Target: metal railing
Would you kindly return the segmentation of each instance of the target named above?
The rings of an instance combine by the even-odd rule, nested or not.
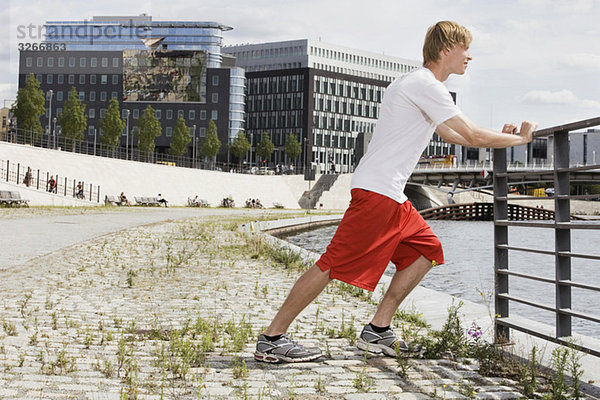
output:
[[[49,172],[31,168],[28,166],[17,163],[11,163],[10,160],[0,160],[0,180],[10,183],[21,184],[29,188],[53,193],[67,197],[67,196],[98,203],[100,202],[100,186],[67,177],[63,177]],[[52,177],[56,184],[54,190],[50,186],[50,181]],[[81,183],[80,187],[77,186]]]
[[[578,336],[574,342],[573,319],[576,318],[600,326],[599,307],[588,312],[576,311],[573,307],[572,288],[578,288],[600,296],[600,286],[573,279],[571,260],[576,258],[596,261],[600,261],[600,254],[585,254],[572,252],[571,231],[582,229],[600,230],[600,220],[590,221],[576,221],[571,219],[570,210],[570,200],[597,197],[598,195],[571,196],[570,191],[570,175],[574,172],[585,170],[600,169],[600,165],[591,165],[579,167],[569,167],[569,133],[574,130],[600,125],[600,117],[566,125],[553,127],[536,132],[535,137],[553,136],[555,207],[555,221],[510,221],[508,217],[508,186],[511,173],[507,170],[506,149],[494,149],[494,248],[495,278],[495,307],[496,311],[495,338],[496,342],[506,342],[510,340],[510,329],[518,330],[549,341],[573,347],[590,354],[600,357],[600,348],[590,340]],[[509,245],[508,227],[521,227],[554,230],[554,250],[550,251]],[[509,268],[509,252],[554,256],[554,278],[537,276],[531,273],[514,271]],[[527,294],[510,292],[509,278],[521,279],[548,284],[554,286],[555,304],[545,304],[527,299]],[[530,320],[509,314],[511,302],[551,312],[555,317],[554,332],[549,332]]]
[[[169,165],[188,168],[238,173],[248,173],[251,167],[263,167],[260,163],[251,165],[244,162],[241,167],[239,163],[226,163],[206,160],[202,157],[175,156],[167,153],[149,152],[140,151],[138,147],[131,146],[128,148],[120,146],[114,147],[101,143],[97,140],[91,141],[87,140],[75,141],[67,138],[63,135],[56,136],[43,133],[36,133],[22,129],[17,129],[16,131],[7,133],[5,137],[0,136],[0,140],[12,143],[29,145],[43,148],[60,150],[95,156]],[[303,174],[303,168],[294,168],[294,174]]]

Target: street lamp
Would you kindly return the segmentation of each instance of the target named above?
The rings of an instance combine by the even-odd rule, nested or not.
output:
[[[47,127],[48,133],[48,144],[50,140],[49,140],[51,132],[51,128],[52,112],[52,104],[53,90],[50,89],[48,92],[49,101],[49,105],[48,124],[48,129]]]
[[[254,135],[252,131],[250,134],[251,138],[251,142],[250,157],[250,168],[252,171],[252,165],[253,143],[253,137]]]
[[[193,125],[193,146],[192,153],[193,163],[193,168],[196,168],[196,147],[196,133],[195,135],[196,129],[196,125]]]
[[[56,127],[57,117],[53,117],[53,122],[54,126],[53,127],[53,148],[56,148]]]
[[[129,138],[129,120],[130,110],[126,109],[126,151],[125,150],[126,161],[128,158]],[[132,145],[133,147],[133,142]]]

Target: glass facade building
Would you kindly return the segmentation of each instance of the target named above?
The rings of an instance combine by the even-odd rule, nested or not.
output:
[[[77,21],[49,21],[45,23],[46,35],[46,41],[52,43],[65,43],[68,50],[104,50],[145,49],[153,46],[166,48],[170,50],[201,50],[208,53],[208,68],[220,67],[222,62],[221,51],[224,32],[234,28],[214,22],[153,21],[151,16],[143,14],[139,16],[94,16],[91,20]]]
[[[216,122],[219,138],[223,144],[218,161],[229,161],[227,144],[241,131],[245,131],[245,69],[235,67],[232,59],[222,54],[223,32],[231,30],[231,27],[214,22],[180,21],[153,21],[150,15],[134,16],[95,16],[91,20],[75,21],[49,21],[45,23],[46,43],[54,45],[52,51],[21,51],[20,88],[29,72],[37,76],[43,91],[54,90],[52,119],[67,99],[67,89],[74,85],[87,107],[88,134],[92,136],[112,97],[119,100],[124,117],[129,114],[130,131],[135,131],[138,117],[149,104],[154,108],[164,133],[156,140],[156,152],[167,152],[177,117],[182,116],[198,140],[204,137],[210,120]],[[47,127],[47,120],[41,123]],[[170,73],[163,72],[166,67]]]

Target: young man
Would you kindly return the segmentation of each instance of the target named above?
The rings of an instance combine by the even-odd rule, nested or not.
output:
[[[522,122],[520,135],[515,135],[517,126],[513,124],[505,124],[501,133],[477,126],[460,112],[443,83],[450,74],[464,74],[471,57],[468,51],[472,36],[466,28],[452,21],[441,21],[428,29],[423,48],[423,67],[397,79],[387,89],[381,107],[380,116],[367,152],[354,173],[351,184],[351,203],[326,251],[311,269],[298,279],[279,311],[265,332],[258,337],[255,359],[266,362],[297,362],[314,360],[322,354],[319,349],[308,349],[289,339],[285,333],[294,319],[325,287],[332,278],[373,291],[390,260],[396,265],[397,270],[383,299],[371,321],[361,332],[358,348],[395,357],[395,347],[408,351],[408,345],[395,334],[390,327],[393,315],[403,300],[433,266],[445,263],[440,242],[403,193],[405,185],[434,131],[447,142],[470,147],[486,147],[501,148],[526,144],[532,140],[532,133],[537,127],[536,123]]]

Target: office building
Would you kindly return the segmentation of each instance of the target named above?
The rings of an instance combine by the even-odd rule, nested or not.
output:
[[[378,117],[380,104],[386,88],[394,79],[419,67],[420,62],[325,43],[308,39],[268,43],[225,46],[223,52],[236,57],[236,64],[246,70],[247,86],[246,131],[255,143],[265,131],[276,146],[272,162],[283,164],[293,162],[286,157],[283,148],[286,135],[293,132],[303,144],[303,157],[295,162],[302,164],[315,163],[320,172],[351,172],[366,149]],[[424,154],[454,155],[454,147],[445,143],[436,134]]]
[[[105,113],[111,98],[119,100],[123,118],[128,119],[129,133],[124,129],[121,145],[135,142],[130,135],[136,131],[138,118],[148,105],[153,108],[162,128],[162,135],[156,139],[156,152],[167,152],[178,116],[182,116],[199,142],[205,135],[210,120],[215,121],[222,145],[218,160],[227,162],[228,156],[226,144],[245,128],[245,83],[244,70],[235,66],[232,59],[222,54],[222,33],[232,28],[213,22],[153,21],[151,16],[142,15],[137,17],[94,17],[89,21],[55,21],[46,23],[46,42],[53,50],[35,51],[20,51],[19,87],[23,86],[28,75],[32,72],[41,83],[40,89],[47,93],[47,114],[41,121],[48,134],[61,133],[54,120],[61,111],[71,87],[75,87],[86,108],[88,123],[85,140],[91,141],[98,133],[98,123]],[[188,155],[192,154],[191,142]]]

